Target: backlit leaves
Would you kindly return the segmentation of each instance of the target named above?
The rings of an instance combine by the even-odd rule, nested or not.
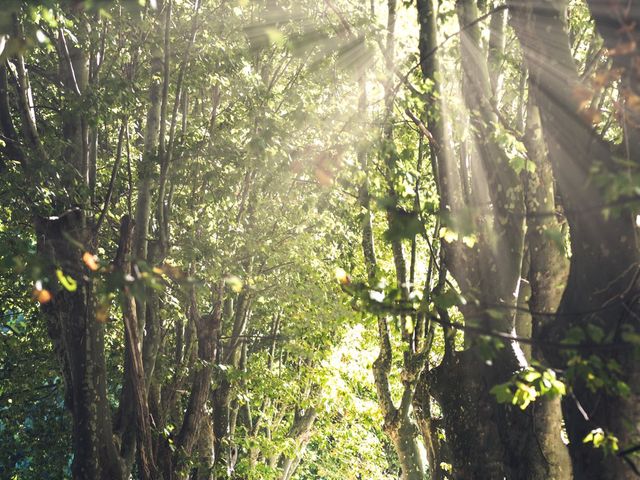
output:
[[[84,252],[82,259],[87,268],[92,271],[97,271],[99,267],[97,260],[97,257],[89,252]]]
[[[242,291],[244,284],[242,280],[237,276],[233,275],[228,276],[224,279],[226,284],[234,293],[238,293]]]
[[[59,267],[56,271],[56,276],[61,285],[69,292],[73,292],[77,290],[77,281],[70,276],[65,274]]]
[[[619,450],[618,439],[615,435],[604,431],[602,428],[597,428],[592,430],[584,437],[583,442],[592,444],[594,448],[600,448],[607,454],[614,454]]]
[[[518,373],[508,382],[494,386],[491,390],[491,392],[499,403],[510,403],[518,406],[523,410],[527,408],[530,404],[543,396],[547,396],[551,398],[558,396],[562,396],[566,394],[566,387],[564,383],[558,379],[554,370],[550,369],[544,369],[537,365],[533,365]]]

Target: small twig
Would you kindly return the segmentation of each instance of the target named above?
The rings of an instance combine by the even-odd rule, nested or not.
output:
[[[542,345],[564,350],[578,350],[582,349],[601,350],[606,350],[626,348],[637,348],[637,346],[626,342],[594,343],[574,343],[551,341],[544,340],[531,337],[523,337],[510,333],[479,326],[444,320],[427,309],[418,308],[396,307],[397,306],[377,304],[373,307],[381,311],[393,314],[407,314],[424,313],[431,321],[442,326],[477,334],[497,338],[511,342],[515,342],[533,345]],[[469,315],[466,319],[470,319]]]
[[[437,147],[438,145],[432,135],[421,120],[413,114],[409,108],[405,108],[405,113],[413,122],[418,128],[421,134],[428,139],[431,144]]]

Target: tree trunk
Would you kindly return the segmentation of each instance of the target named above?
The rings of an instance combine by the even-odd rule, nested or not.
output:
[[[77,285],[74,291],[64,289],[54,292],[54,299],[42,307],[47,320],[49,332],[61,360],[65,379],[67,405],[72,415],[73,426],[72,430],[74,458],[72,472],[74,480],[107,479],[124,479],[123,468],[113,440],[110,406],[107,397],[103,323],[96,321],[93,285],[81,260],[83,253],[79,246],[88,244],[90,234],[82,210],[72,210],[58,217],[36,220],[36,230],[38,241],[38,253],[49,261],[48,276],[54,279],[56,267],[76,281]]]
[[[199,447],[198,445],[199,459],[198,466],[194,480],[213,480],[214,452],[213,446],[214,441],[211,418],[207,418],[203,423],[200,430]]]
[[[187,473],[182,463],[189,458],[196,443],[203,420],[207,418],[205,410],[205,406],[209,398],[213,376],[214,363],[216,355],[216,348],[221,326],[224,281],[219,281],[214,296],[213,314],[208,315],[199,315],[194,286],[191,293],[190,312],[195,321],[197,337],[197,356],[200,364],[192,379],[190,394],[180,430],[175,440],[176,451],[175,455],[174,468],[177,474],[177,478],[185,478]]]
[[[560,224],[556,217],[553,176],[544,141],[538,107],[535,101],[534,93],[530,91],[527,109],[526,130],[524,140],[529,160],[535,165],[535,170],[528,172],[526,199],[527,209],[529,268],[528,277],[531,293],[528,303],[532,319],[532,329],[530,336],[535,340],[544,342],[543,331],[552,318],[547,312],[555,312],[560,302],[568,271],[568,263],[563,251],[550,235],[561,230]],[[533,406],[534,424],[539,446],[546,461],[540,465],[541,474],[550,479],[572,479],[572,468],[568,450],[561,437],[562,419],[561,398],[545,398],[538,400]],[[532,357],[543,365],[547,364],[541,348],[536,344],[532,350]]]
[[[504,478],[513,478],[505,463],[505,453],[495,421],[495,414],[489,393],[490,386],[483,377],[485,369],[478,366],[484,364],[483,360],[477,357],[476,351],[472,349],[455,353],[442,364],[431,371],[429,381],[430,393],[438,402],[442,410],[447,446],[450,451],[454,478],[462,480]]]
[[[446,477],[446,470],[443,464],[450,464],[450,460],[446,454],[446,447],[444,443],[441,439],[436,424],[436,420],[432,417],[430,405],[431,401],[431,395],[429,391],[429,371],[425,368],[421,374],[416,385],[413,403],[413,411],[425,445],[427,462],[431,480],[444,480]]]
[[[228,460],[226,445],[229,431],[230,405],[231,400],[230,395],[230,391],[231,385],[223,371],[217,378],[217,385],[212,394],[212,408],[213,412],[212,416],[213,422],[214,446],[214,462],[216,478],[227,478],[226,471]]]
[[[294,439],[297,447],[295,456],[282,458],[280,462],[280,468],[283,470],[280,476],[280,480],[290,480],[294,473],[302,458],[307,445],[311,437],[312,430],[317,414],[315,408],[310,408],[305,411],[297,411],[292,425],[289,432],[289,437]]]
[[[570,229],[571,249],[570,273],[555,322],[546,329],[546,338],[563,339],[570,328],[575,327],[585,332],[599,329],[607,341],[622,342],[622,331],[637,332],[638,294],[640,289],[636,275],[639,256],[631,211],[623,207],[609,215],[604,215],[605,197],[601,189],[591,178],[594,166],[614,175],[617,171],[610,146],[595,135],[590,124],[579,114],[580,106],[576,94],[581,85],[569,46],[564,1],[520,2],[511,6],[513,25],[522,46],[531,76],[531,84],[539,103],[543,128]],[[570,443],[569,447],[576,478],[595,479],[618,479],[635,478],[635,474],[621,458],[596,450],[582,440],[596,427],[616,436],[623,449],[637,444],[640,437],[640,371],[630,346],[623,343],[621,348],[604,349],[580,348],[576,353],[584,359],[600,358],[604,366],[616,362],[621,368],[619,373],[607,371],[614,379],[624,381],[632,391],[626,396],[599,388],[589,389],[586,379],[579,374],[572,385],[573,396],[564,398],[563,406]],[[567,359],[548,349],[544,351],[546,358],[565,366]]]
[[[392,430],[388,431],[396,452],[398,455],[398,459],[402,469],[402,480],[424,480],[425,476],[425,467],[422,461],[422,453],[418,441],[416,427],[413,421],[410,417],[406,417],[399,419],[397,426]]]
[[[138,437],[138,455],[141,475],[144,480],[151,480],[157,478],[156,466],[153,455],[152,440],[148,395],[143,364],[143,360],[138,333],[135,300],[126,286],[123,293],[123,314],[125,337],[125,382],[128,386],[131,397],[122,397],[121,401],[132,403],[130,409],[135,419],[135,430],[129,425],[124,425],[125,433],[132,438]],[[131,264],[127,259],[131,253],[131,246],[133,226],[129,217],[125,216],[121,222],[119,247],[114,264],[119,274],[125,277],[131,270]],[[132,442],[131,453],[126,460],[127,470],[131,469],[135,443]]]
[[[512,306],[517,305],[522,264],[524,203],[520,182],[501,149],[493,140],[492,127],[497,121],[491,102],[497,86],[495,79],[492,86],[490,72],[480,46],[480,32],[476,23],[478,9],[473,1],[459,1],[457,5],[460,26],[465,29],[461,35],[461,53],[464,76],[465,101],[469,110],[476,141],[471,155],[477,155],[475,174],[483,174],[488,184],[493,211],[476,217],[479,240],[477,248],[465,250],[456,245],[444,245],[447,265],[467,298],[477,297],[481,307],[468,306],[463,309],[466,321],[481,324],[500,331],[512,332],[516,318]],[[456,478],[547,478],[540,473],[539,466],[544,464],[542,453],[537,446],[534,425],[530,417],[512,406],[498,405],[489,391],[493,385],[507,380],[520,366],[519,346],[511,344],[496,354],[491,366],[486,364],[474,342],[464,342],[471,347],[463,352],[454,352],[438,367],[429,373],[430,390],[441,406]],[[426,78],[433,78],[434,35],[433,4],[424,0],[418,3],[421,31],[421,64]],[[461,187],[451,189],[451,161],[442,168],[447,159],[438,158],[438,177],[441,199],[449,201],[444,204],[460,207]],[[490,318],[484,310],[493,306],[503,306],[503,314],[498,318]],[[472,190],[477,186],[472,184],[469,195],[482,201],[482,192]],[[432,120],[431,128],[438,124],[437,117]],[[455,218],[456,207],[451,216]]]

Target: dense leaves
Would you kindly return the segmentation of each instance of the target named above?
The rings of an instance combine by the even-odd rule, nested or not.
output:
[[[0,12],[0,470],[1,478],[148,479],[259,479],[630,478],[637,473],[639,302],[638,200],[639,196],[638,8],[616,1],[557,2],[272,0],[8,1]]]

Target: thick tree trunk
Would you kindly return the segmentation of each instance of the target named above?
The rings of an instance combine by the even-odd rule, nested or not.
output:
[[[74,291],[64,289],[54,292],[54,299],[42,307],[47,320],[49,331],[61,361],[65,379],[67,405],[72,415],[73,426],[72,430],[74,458],[72,470],[74,480],[93,480],[124,479],[123,467],[113,440],[110,406],[107,396],[103,324],[96,320],[93,285],[81,260],[83,253],[79,246],[88,244],[90,234],[82,210],[72,210],[58,217],[36,220],[39,253],[49,262],[48,277],[55,278],[57,269],[74,279],[77,285]]]
[[[426,392],[438,401],[443,415],[442,425],[446,433],[446,445],[451,457],[446,460],[452,465],[455,478],[500,478],[505,471],[504,454],[495,425],[492,420],[490,398],[487,388],[473,369],[477,367],[478,358],[466,360],[473,352],[449,352],[442,364],[424,375],[421,387],[416,393],[423,396]],[[450,139],[446,127],[446,109],[442,107],[441,75],[437,54],[437,30],[436,7],[434,0],[419,0],[417,5],[420,28],[420,41],[421,69],[424,76],[433,85],[427,93],[431,101],[426,112],[426,123],[431,134],[430,145],[431,164],[438,189],[441,211],[449,211],[451,219],[443,219],[443,225],[456,231],[462,225],[458,217],[463,207],[463,189]],[[456,279],[462,291],[472,291],[480,282],[477,253],[458,242],[441,242],[445,267],[441,265],[440,275],[445,275],[448,269]],[[430,466],[432,475],[443,474],[438,463]],[[423,404],[429,399],[421,399]],[[483,438],[492,439],[483,442]]]
[[[194,480],[213,480],[214,452],[213,446],[214,441],[211,418],[207,418],[203,423],[200,430],[200,435],[198,448],[199,458],[198,466]]]
[[[604,216],[604,194],[591,178],[594,166],[615,174],[617,169],[609,146],[596,136],[588,122],[579,114],[581,110],[576,93],[581,85],[569,46],[565,13],[566,1],[520,2],[512,6],[513,24],[524,51],[531,76],[531,84],[539,103],[543,126],[555,174],[570,228],[572,253],[569,277],[555,321],[546,331],[546,338],[562,339],[570,328],[577,327],[586,332],[600,329],[608,341],[621,342],[623,331],[637,332],[638,296],[639,286],[636,275],[639,257],[633,221],[627,208]],[[623,344],[620,348],[599,350],[583,348],[576,352],[584,359],[600,358],[605,366],[614,360],[621,368],[620,373],[607,372],[630,386],[631,393],[625,396],[587,387],[586,378],[577,378],[572,386],[573,396],[565,398],[563,405],[575,478],[596,479],[617,479],[634,478],[635,474],[619,457],[605,454],[582,441],[590,431],[598,427],[610,434],[616,435],[622,448],[636,445],[640,437],[640,373],[631,348]],[[562,365],[566,358],[559,358],[556,352],[545,351],[545,357]]]
[[[480,46],[479,26],[473,24],[477,17],[477,7],[473,1],[461,1],[457,4],[460,24],[466,28],[461,35],[461,52],[464,75],[465,99],[476,136],[475,153],[482,168],[474,173],[483,173],[488,183],[494,212],[476,219],[483,230],[479,232],[479,245],[472,251],[445,245],[447,264],[465,296],[479,296],[481,307],[505,306],[502,318],[488,318],[482,308],[464,308],[467,321],[481,323],[501,331],[512,331],[516,318],[510,306],[518,303],[524,234],[523,224],[524,204],[520,182],[500,148],[492,139],[492,125],[498,122],[491,103],[499,83],[491,75]],[[472,347],[465,352],[455,352],[430,373],[430,390],[441,406],[456,478],[547,478],[540,468],[546,462],[537,444],[534,424],[530,416],[511,406],[498,405],[489,391],[493,385],[507,380],[520,366],[517,345],[509,345],[497,354],[492,366],[488,366],[480,355],[479,348],[470,342],[465,342]],[[425,0],[418,3],[421,28],[421,61],[426,78],[435,78],[433,54],[434,35],[433,5]],[[450,177],[441,168],[446,159],[438,158],[440,194],[450,206],[456,198],[462,196],[461,188],[452,191]],[[439,120],[435,117],[430,127],[434,132]],[[498,59],[495,50],[490,58]],[[472,196],[482,193],[469,191]],[[450,158],[448,172],[452,171]]]
[[[217,377],[217,385],[212,394],[212,408],[213,412],[212,417],[213,425],[214,447],[214,469],[216,474],[216,478],[222,479],[227,478],[226,469],[229,457],[226,441],[227,442],[229,431],[230,407],[231,400],[230,393],[231,384],[223,373]]]
[[[480,294],[486,307],[501,305],[509,307],[516,304],[522,262],[524,235],[524,201],[519,178],[495,138],[495,129],[498,119],[491,105],[492,90],[488,66],[480,46],[480,27],[473,23],[478,17],[476,3],[470,0],[459,0],[457,4],[458,17],[460,26],[473,25],[461,33],[460,50],[463,73],[463,91],[466,105],[470,115],[478,163],[489,187],[492,211],[485,215],[478,233],[482,250],[478,257],[483,283]],[[494,319],[490,326],[505,331],[510,331],[513,325],[514,317],[507,309],[500,319]],[[472,199],[478,199],[472,193]]]
[[[430,372],[429,382],[431,395],[438,401],[442,411],[447,447],[451,453],[451,460],[454,478],[462,480],[504,478],[514,478],[504,461],[506,457],[495,420],[494,401],[488,393],[491,386],[487,384],[486,373],[483,360],[477,356],[477,352],[472,349],[455,353],[442,364]]]
[[[206,418],[205,406],[209,398],[213,376],[214,363],[216,355],[216,349],[221,325],[224,281],[219,281],[214,294],[214,301],[213,312],[209,315],[200,315],[198,310],[194,287],[191,293],[190,306],[190,313],[195,321],[197,337],[197,353],[199,365],[197,370],[194,374],[187,406],[180,430],[175,440],[175,446],[176,450],[174,464],[176,472],[176,478],[185,478],[187,474],[183,464],[184,460],[189,459],[198,438],[202,423]]]
[[[478,25],[473,23],[477,18],[477,7],[473,1],[458,1],[457,7],[460,26],[468,26],[461,35],[461,57],[464,76],[463,83],[465,102],[470,113],[475,142],[472,154],[477,156],[476,164],[481,167],[476,173],[482,173],[486,179],[493,208],[489,211],[477,217],[479,242],[475,252],[479,276],[475,285],[469,285],[458,268],[451,270],[466,297],[478,299],[480,308],[466,307],[464,312],[466,321],[481,324],[493,329],[510,332],[515,326],[515,312],[511,310],[518,300],[524,236],[523,220],[524,204],[520,182],[502,150],[493,138],[493,126],[498,122],[491,103],[493,96],[489,70],[480,46],[480,34]],[[474,342],[464,342],[471,347],[463,352],[455,352],[433,372],[433,390],[443,409],[447,437],[450,441],[455,474],[463,478],[495,478],[500,475],[515,478],[542,478],[533,473],[543,460],[540,452],[535,446],[536,439],[532,422],[528,415],[511,406],[497,404],[490,392],[491,386],[505,381],[520,367],[523,356],[518,345],[509,344],[497,353],[489,365],[480,355],[482,347]],[[485,314],[485,308],[501,308],[501,315],[497,317]],[[481,193],[471,188],[471,198],[478,198]],[[472,445],[469,438],[487,438]]]

